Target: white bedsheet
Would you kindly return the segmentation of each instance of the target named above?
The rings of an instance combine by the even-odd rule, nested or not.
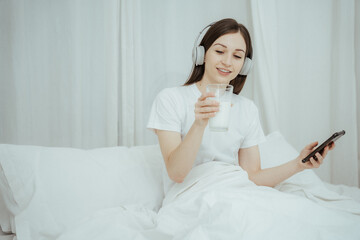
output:
[[[360,239],[360,203],[350,198],[329,190],[325,185],[319,186],[297,181],[295,177],[277,187],[278,189],[257,186],[248,179],[247,173],[239,167],[220,162],[210,162],[196,167],[192,170],[183,183],[174,185],[169,191],[164,200],[162,208],[156,213],[141,206],[126,206],[103,210],[77,224],[60,236],[57,240],[86,239],[134,239],[138,240],[147,239],[155,240],[170,239],[180,240],[195,239],[325,239]]]

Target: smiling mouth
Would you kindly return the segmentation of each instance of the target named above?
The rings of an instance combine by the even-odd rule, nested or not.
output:
[[[223,73],[231,73],[231,71],[221,68],[218,68],[216,69]]]

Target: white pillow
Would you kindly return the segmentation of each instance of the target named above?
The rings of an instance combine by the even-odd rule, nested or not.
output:
[[[6,207],[3,197],[3,194],[0,194],[0,230],[3,232],[8,233],[12,232],[11,225],[11,219],[13,219],[13,218],[10,214],[7,208]],[[2,171],[2,169],[1,168],[0,171],[0,175]]]
[[[285,163],[296,158],[300,154],[293,146],[287,142],[280,132],[275,131],[266,136],[266,141],[260,144],[259,148],[261,159],[261,168],[269,168],[277,166]],[[285,191],[285,184],[293,184],[305,186],[308,185],[312,186],[318,184],[318,185],[323,184],[321,179],[317,176],[313,170],[307,169],[292,176],[281,183],[276,187],[278,190]]]
[[[15,217],[16,233],[19,239],[40,239],[45,236],[55,238],[68,227],[85,217],[101,209],[126,205],[139,204],[155,211],[159,209],[163,200],[162,171],[163,163],[161,153],[158,145],[128,148],[124,147],[104,148],[85,150],[70,148],[55,148],[31,146],[7,145],[0,145],[0,161],[4,174],[0,179],[0,189],[8,209]]]
[[[31,194],[33,190],[31,186],[32,182],[27,182],[23,179],[30,179],[29,174],[34,169],[30,166],[33,161],[26,161],[29,159],[34,159],[36,153],[40,147],[33,147],[23,146],[23,150],[15,154],[8,148],[3,147],[12,145],[0,145],[0,189],[1,197],[0,199],[6,208],[6,209],[1,210],[2,215],[1,219],[1,227],[4,232],[15,232],[16,228],[14,222],[14,217],[21,209],[18,203],[19,202],[24,206],[30,201],[25,199],[27,194]]]
[[[275,131],[266,136],[266,141],[260,144],[259,143],[259,148],[261,159],[261,168],[269,168],[277,166],[287,162],[296,158],[299,154],[285,139],[279,131]]]

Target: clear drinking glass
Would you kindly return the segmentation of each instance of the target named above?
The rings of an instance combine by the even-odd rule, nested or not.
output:
[[[214,117],[210,118],[209,121],[209,127],[210,131],[223,132],[224,132],[228,131],[230,116],[231,103],[231,99],[233,92],[233,87],[232,85],[222,84],[210,84],[206,86],[206,91],[215,93],[215,97],[208,98],[215,100],[219,102],[219,110]]]

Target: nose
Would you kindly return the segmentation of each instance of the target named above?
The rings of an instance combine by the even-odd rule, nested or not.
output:
[[[231,54],[224,54],[222,60],[222,64],[223,62],[224,66],[231,66],[232,63]]]

